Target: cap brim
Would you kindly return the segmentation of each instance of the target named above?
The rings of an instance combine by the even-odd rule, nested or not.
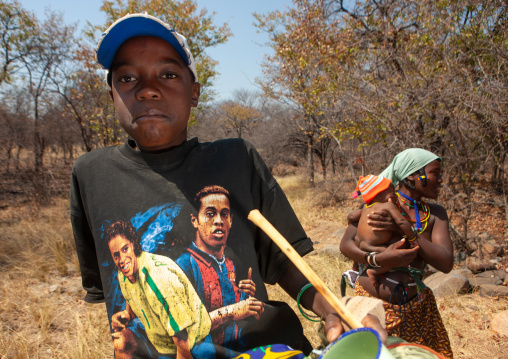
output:
[[[138,36],[153,36],[158,37],[166,41],[172,45],[189,67],[189,59],[183,47],[174,34],[174,30],[164,24],[157,19],[148,15],[137,14],[136,16],[127,16],[114,23],[104,34],[98,44],[96,52],[97,56],[97,60],[105,69],[110,70],[115,54],[124,42],[131,38]]]

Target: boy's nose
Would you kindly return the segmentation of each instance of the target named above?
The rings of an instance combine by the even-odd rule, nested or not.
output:
[[[142,82],[141,85],[140,89],[137,91],[136,96],[139,101],[151,99],[160,99],[161,95],[159,89],[150,82]]]

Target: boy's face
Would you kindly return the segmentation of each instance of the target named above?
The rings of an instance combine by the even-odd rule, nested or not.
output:
[[[381,192],[375,197],[379,197],[378,202],[382,202],[383,203],[388,202],[390,198],[393,204],[397,201],[397,198],[395,190],[395,189],[392,183],[388,186],[388,188]]]
[[[230,210],[230,202],[226,195],[222,194],[210,194],[201,198],[201,205],[197,217],[191,214],[191,220],[193,225],[197,230],[196,245],[209,254],[209,250],[218,251],[225,247],[232,224],[232,216]]]
[[[127,239],[122,235],[117,235],[111,239],[108,244],[110,251],[112,257],[117,267],[122,273],[131,283],[135,283],[135,275],[138,269],[137,266],[137,259],[134,248],[134,244]]]
[[[120,47],[115,56],[111,67],[112,79],[110,94],[113,100],[116,114],[120,124],[130,137],[134,139],[139,149],[146,152],[154,152],[163,151],[183,143],[187,137],[187,125],[191,108],[197,106],[200,93],[200,83],[193,83],[191,72],[175,49],[168,43],[160,38],[149,36],[141,36],[129,39]]]

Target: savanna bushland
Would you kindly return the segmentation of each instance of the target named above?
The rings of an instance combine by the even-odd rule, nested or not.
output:
[[[101,30],[123,13],[145,11],[168,20],[181,32],[194,34],[189,43],[198,63],[198,73],[203,86],[200,106],[192,115],[188,133],[204,141],[238,136],[254,143],[281,184],[317,250],[340,240],[334,233],[346,225],[346,214],[360,204],[349,197],[360,174],[379,173],[398,152],[408,147],[422,147],[442,156],[445,180],[438,202],[447,208],[458,267],[471,254],[466,243],[480,233],[487,233],[506,253],[508,232],[506,157],[508,149],[507,4],[503,1],[325,1],[295,0],[287,7],[267,14],[253,14],[254,25],[268,34],[271,51],[263,65],[264,73],[258,80],[260,92],[249,92],[239,88],[229,100],[216,101],[213,86],[216,62],[205,53],[208,47],[221,45],[232,35],[227,23],[215,24],[211,4],[208,13],[194,1],[141,1],[122,3],[103,1],[106,24],[92,24],[82,33],[77,33],[75,24],[65,24],[56,10],[43,17],[27,12],[17,1],[0,1],[0,26],[2,49],[0,56],[0,259],[0,358],[98,358],[113,357],[105,306],[84,304],[69,218],[68,199],[70,171],[77,156],[94,148],[122,143],[125,138],[115,118],[104,75],[94,62],[93,49]],[[438,298],[438,304],[450,336],[456,358],[504,358],[508,349],[508,339],[491,330],[492,316],[508,309],[507,298],[481,296],[473,290],[467,294]],[[332,257],[319,254],[305,259],[337,294],[340,273],[352,263],[340,255]],[[315,324],[301,318],[312,344],[319,345]],[[286,296],[276,287],[269,288],[274,299]],[[506,269],[506,255],[497,262],[499,269]]]

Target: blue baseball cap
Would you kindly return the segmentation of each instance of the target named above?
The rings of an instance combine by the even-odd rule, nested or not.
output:
[[[168,24],[153,16],[146,14],[136,13],[138,14],[129,14],[121,18],[112,24],[103,34],[97,45],[96,52],[96,60],[103,68],[109,71],[116,53],[123,43],[132,37],[141,36],[154,36],[162,39],[168,42],[178,53],[184,61],[194,76],[194,82],[198,81],[197,73],[193,56],[188,45],[185,37],[177,32]]]

